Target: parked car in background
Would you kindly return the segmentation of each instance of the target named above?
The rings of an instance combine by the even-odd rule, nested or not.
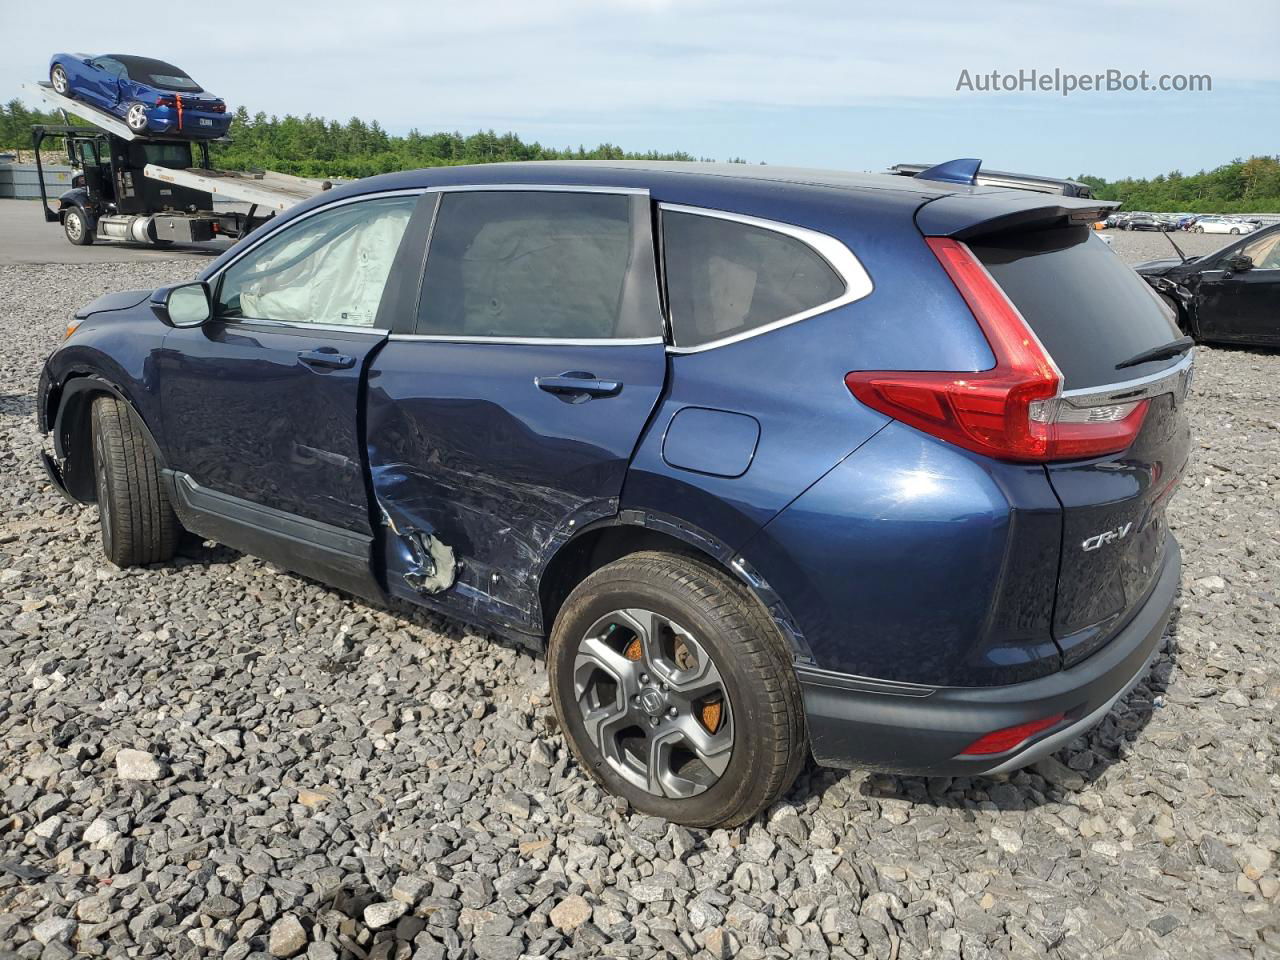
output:
[[[94,57],[81,54],[58,53],[50,61],[50,84],[56,93],[78,99],[107,111],[125,121],[130,130],[139,135],[177,135],[196,138],[214,138],[226,135],[231,121],[225,101],[208,93],[181,69],[163,61],[138,56],[114,54]]]
[[[1135,231],[1149,231],[1164,232],[1167,228],[1165,222],[1152,214],[1146,213],[1131,213],[1120,225],[1120,229]]]
[[[1267,346],[1280,346],[1280,223],[1229,244],[1216,252],[1200,257],[1163,259],[1139,264],[1135,269],[1161,296],[1176,316],[1180,328],[1198,341]]]
[[[120,566],[170,560],[183,528],[358,594],[420,604],[545,650],[552,699],[565,739],[583,769],[638,810],[697,826],[740,823],[777,801],[811,754],[822,764],[963,777],[1016,770],[1093,728],[1145,673],[1158,649],[1179,582],[1180,556],[1164,513],[1191,451],[1185,400],[1194,358],[1156,298],[1089,228],[1099,203],[1060,195],[895,177],[724,165],[603,162],[446,167],[379,176],[321,194],[256,230],[185,285],[109,294],[79,310],[42,372],[36,402],[50,480],[77,502],[98,502],[105,555]]]
[[[1210,216],[1203,216],[1198,218],[1193,228],[1193,232],[1200,233],[1239,235],[1252,232],[1256,227],[1249,222],[1233,218]]]

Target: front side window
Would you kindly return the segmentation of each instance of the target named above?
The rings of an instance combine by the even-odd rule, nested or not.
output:
[[[122,78],[126,76],[126,72],[124,64],[112,58],[100,58],[92,62],[95,66],[113,77]]]
[[[663,248],[673,338],[676,346],[692,347],[727,338],[809,311],[842,297],[847,289],[841,277],[809,244],[787,234],[738,221],[665,209],[662,214]]]
[[[1280,269],[1280,230],[1246,244],[1241,252],[1252,259],[1254,269]]]
[[[283,229],[229,267],[222,276],[217,295],[216,314],[220,319],[268,320],[299,324],[373,326],[394,257],[419,197],[400,196],[344,204],[313,215]]]
[[[623,296],[631,249],[630,202],[625,195],[545,191],[468,191],[443,194],[432,235],[422,287],[417,333],[429,335],[507,338],[604,339],[619,336]]]

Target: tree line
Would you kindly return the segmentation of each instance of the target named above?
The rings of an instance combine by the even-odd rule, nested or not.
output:
[[[1090,185],[1097,198],[1122,201],[1122,209],[1155,212],[1220,213],[1280,213],[1280,156],[1261,155],[1235,160],[1211,170],[1188,175],[1177,170],[1148,179],[1127,178],[1114,181],[1083,174],[1076,179]]]
[[[499,134],[491,130],[465,135],[459,132],[424,133],[414,128],[404,135],[391,135],[376,122],[353,117],[345,123],[311,115],[275,117],[261,112],[252,115],[242,106],[234,114],[229,143],[214,143],[212,153],[216,165],[226,169],[268,169],[308,177],[355,178],[420,167],[508,161],[568,159],[640,159],[689,161],[700,159],[686,152],[628,151],[613,144],[557,148],[525,142],[514,133]],[[1122,201],[1123,209],[1159,212],[1280,212],[1280,156],[1257,156],[1234,160],[1215,169],[1186,175],[1177,170],[1148,179],[1128,178],[1112,181],[1087,174],[1075,178],[1090,185],[1098,198]],[[0,148],[30,148],[32,123],[62,124],[62,115],[30,110],[15,99],[0,107]],[[729,162],[746,162],[735,156]]]

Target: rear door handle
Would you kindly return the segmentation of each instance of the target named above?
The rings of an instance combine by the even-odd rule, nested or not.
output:
[[[587,373],[570,372],[557,376],[535,377],[534,382],[539,389],[553,394],[562,395],[611,396],[619,393],[623,385],[620,381],[597,378]]]
[[[332,347],[323,347],[307,351],[300,352],[297,357],[303,363],[316,368],[337,369],[347,369],[353,367],[355,363],[355,357],[339,353]]]

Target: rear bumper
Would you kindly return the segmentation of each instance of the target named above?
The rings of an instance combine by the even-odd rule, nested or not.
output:
[[[162,133],[173,133],[191,137],[219,137],[225,135],[230,126],[230,115],[188,109],[184,110],[180,120],[177,108],[165,107],[152,107],[147,110],[149,130]]]
[[[1101,722],[1113,705],[1144,677],[1157,652],[1172,609],[1180,574],[1180,549],[1170,535],[1162,570],[1150,595],[1130,621],[1106,646],[1073,667],[1030,682],[995,687],[928,687],[869,680],[806,667],[798,668],[814,757],[821,764],[840,767],[866,767],[884,771],[923,775],[968,776],[1010,771],[1037,761]],[[1062,713],[1066,716],[1059,724],[1003,753],[980,756],[959,756],[960,752],[987,733]]]

